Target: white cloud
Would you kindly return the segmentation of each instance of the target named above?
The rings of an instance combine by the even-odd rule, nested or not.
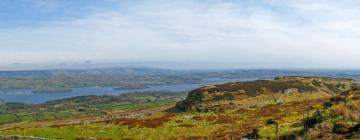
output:
[[[360,63],[356,60],[360,60],[360,50],[357,46],[360,42],[357,38],[359,37],[360,12],[351,0],[340,4],[336,1],[289,1],[283,4],[275,1],[268,3],[245,4],[232,2],[209,2],[183,1],[163,3],[154,1],[144,1],[136,4],[131,4],[125,9],[98,13],[85,18],[69,21],[52,22],[40,27],[20,27],[16,29],[2,29],[0,33],[0,58],[3,64],[9,64],[14,62],[37,63],[90,60],[99,61],[183,61],[223,62],[233,67],[358,67]]]

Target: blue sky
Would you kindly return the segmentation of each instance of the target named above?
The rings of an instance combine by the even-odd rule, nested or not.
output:
[[[102,10],[113,10],[117,9],[121,7],[119,3],[115,3],[110,0],[105,0],[101,1],[97,0],[2,0],[0,4],[1,10],[0,8],[1,25],[9,27],[30,26],[41,24],[45,24],[49,22],[56,21],[72,20],[86,17],[101,11]]]
[[[270,68],[360,68],[360,48],[358,47],[360,34],[360,2],[349,0],[338,1],[334,0],[304,0],[300,1],[268,0],[181,0],[175,1],[155,0],[33,0],[1,0],[0,8],[0,69],[28,66],[54,65],[92,63],[132,63],[150,64],[161,63],[166,64],[170,63],[210,68],[215,67],[255,68],[259,67]]]

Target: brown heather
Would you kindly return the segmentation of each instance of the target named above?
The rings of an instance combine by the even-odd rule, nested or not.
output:
[[[344,117],[345,119],[354,121],[359,122],[360,122],[360,111],[356,110],[354,110],[350,109],[344,105],[339,105],[335,107],[335,112],[340,115]]]

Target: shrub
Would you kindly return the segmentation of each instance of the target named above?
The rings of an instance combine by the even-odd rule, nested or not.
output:
[[[353,112],[350,116],[350,120],[357,121],[355,122],[360,122],[360,113],[358,112],[354,113]]]
[[[344,122],[340,121],[342,122],[338,122],[334,125],[333,132],[340,134],[345,134],[349,133],[353,130],[353,126],[352,126],[348,123]]]
[[[324,108],[326,109],[331,107],[332,106],[334,105],[330,102],[325,102],[323,105]]]
[[[260,135],[258,134],[259,130],[255,128],[256,129],[254,129],[249,133],[245,135],[246,138],[251,139],[256,139],[260,138]]]
[[[352,109],[359,110],[360,110],[360,102],[352,102],[354,103],[350,103],[352,104],[350,105]]]
[[[360,121],[360,112],[356,110],[352,110],[348,108],[344,105],[339,105],[335,107],[335,113],[336,113],[344,117],[344,119],[350,120],[358,122]]]
[[[347,109],[345,105],[339,105],[335,107],[335,112],[340,115],[347,119],[348,118],[350,118],[350,113],[349,109]]]

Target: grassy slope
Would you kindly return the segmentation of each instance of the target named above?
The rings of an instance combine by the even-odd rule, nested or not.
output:
[[[329,99],[329,95],[322,92],[309,93],[271,94],[262,95],[241,100],[236,100],[218,101],[217,104],[228,104],[232,102],[238,106],[235,108],[224,110],[221,112],[174,112],[167,110],[175,105],[175,101],[170,101],[164,100],[152,102],[142,102],[138,104],[123,102],[108,104],[99,104],[98,107],[108,111],[100,116],[81,116],[58,118],[54,120],[50,119],[46,119],[39,121],[31,121],[19,125],[9,124],[0,128],[8,128],[0,130],[0,135],[29,135],[54,139],[60,138],[65,139],[85,139],[91,137],[95,137],[101,139],[124,139],[129,138],[142,140],[143,139],[199,139],[203,138],[214,139],[222,139],[241,138],[247,133],[256,128],[260,130],[259,135],[264,138],[275,138],[275,130],[273,126],[265,125],[266,120],[271,119],[277,121],[280,125],[280,135],[287,135],[300,131],[304,129],[301,123],[306,113],[308,100],[312,106],[311,114],[322,107],[322,104]]]
[[[206,113],[192,112],[174,113],[161,111],[174,105],[174,103],[160,105],[157,107],[150,106],[146,109],[125,111],[125,114],[138,114],[144,113],[146,117],[141,117],[130,120],[120,121],[116,119],[112,121],[100,121],[88,124],[60,125],[72,122],[85,122],[89,120],[97,120],[97,117],[88,117],[77,119],[69,119],[52,121],[32,122],[26,123],[0,132],[0,134],[13,135],[11,134],[28,135],[50,138],[60,138],[71,139],[93,137],[108,139],[122,139],[126,138],[143,139],[161,139],[184,138],[198,138],[205,137],[209,138],[240,137],[254,128],[261,128],[265,126],[264,124],[267,119],[274,118],[286,124],[302,118],[306,107],[304,102],[292,102],[281,104],[272,104],[262,107],[255,107],[244,109],[227,110],[226,112],[220,113],[210,112]],[[321,100],[313,100],[313,105],[321,104]],[[116,116],[115,110],[113,110],[114,114],[109,115],[105,115],[101,118],[112,116]],[[262,134],[271,136],[271,131],[267,131]],[[148,124],[143,122],[158,122],[158,124]],[[288,130],[296,130],[301,129],[301,127],[296,127]],[[298,96],[300,95],[289,95],[289,98],[294,98],[291,96]],[[168,119],[166,115],[172,115]],[[120,113],[121,108],[117,110]],[[124,114],[123,112],[118,114]]]

